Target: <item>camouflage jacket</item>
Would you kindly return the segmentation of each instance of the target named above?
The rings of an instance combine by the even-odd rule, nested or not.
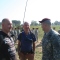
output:
[[[42,60],[60,60],[60,37],[59,33],[51,29],[49,33],[46,35],[44,33],[44,36],[42,40]]]

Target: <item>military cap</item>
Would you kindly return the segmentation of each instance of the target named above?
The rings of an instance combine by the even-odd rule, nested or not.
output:
[[[51,25],[51,20],[49,18],[45,18],[40,21],[38,22],[42,23],[45,23]]]

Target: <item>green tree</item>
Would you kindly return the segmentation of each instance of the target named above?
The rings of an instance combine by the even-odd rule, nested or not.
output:
[[[33,21],[35,20],[31,21],[31,25],[34,26],[40,25],[36,22],[38,21]]]
[[[54,24],[55,25],[60,25],[60,22],[59,21],[55,21]]]
[[[16,27],[21,25],[21,21],[16,20],[12,20],[12,21],[14,28],[16,25]]]

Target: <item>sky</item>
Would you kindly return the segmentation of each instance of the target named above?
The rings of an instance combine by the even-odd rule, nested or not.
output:
[[[0,0],[0,22],[1,22],[3,18],[7,18],[11,20],[9,21],[16,20],[20,20],[22,24],[23,22],[23,17],[25,22],[26,21],[30,23],[31,23],[32,20],[37,21],[37,22],[43,19],[44,18],[50,18],[51,20],[51,22],[53,22],[57,20],[58,21],[60,21],[60,0],[28,0],[25,14],[25,18],[24,19],[24,14],[26,3],[27,0]]]

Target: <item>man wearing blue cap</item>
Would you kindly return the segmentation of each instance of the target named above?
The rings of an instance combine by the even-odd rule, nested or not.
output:
[[[45,19],[42,19],[42,21],[38,21],[41,23],[42,28],[44,32],[44,35],[42,41],[42,60],[60,60],[60,34],[52,29],[51,26],[51,20],[47,18],[43,18]]]

